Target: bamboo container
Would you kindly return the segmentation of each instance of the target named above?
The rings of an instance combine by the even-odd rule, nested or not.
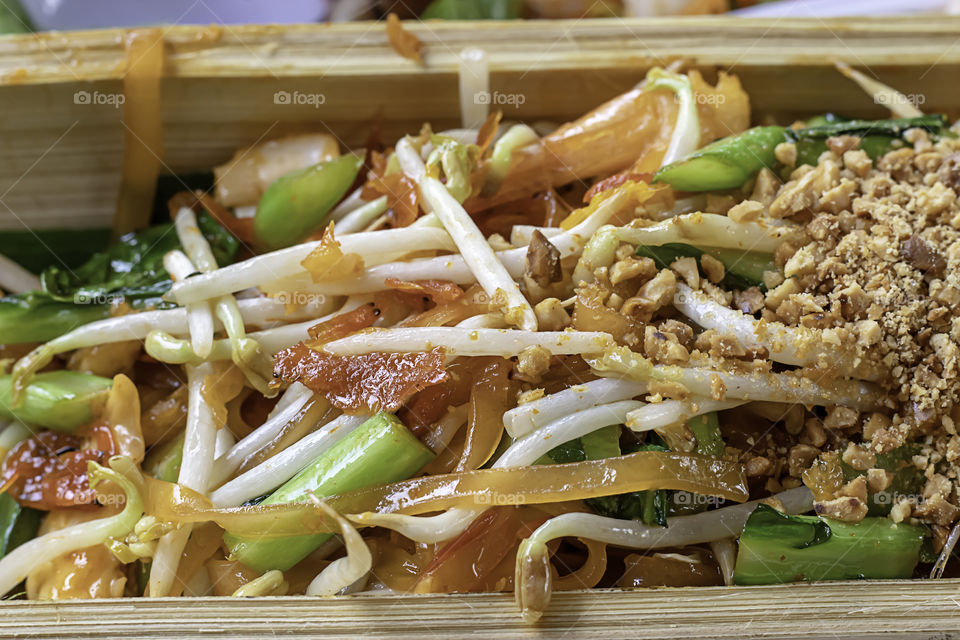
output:
[[[525,23],[419,23],[409,27],[424,43],[423,66],[396,55],[390,47],[382,24],[316,25],[285,27],[171,27],[163,30],[163,62],[159,109],[163,134],[161,170],[172,174],[204,170],[229,158],[237,148],[293,131],[330,130],[347,146],[362,145],[374,121],[379,121],[383,140],[392,140],[428,121],[437,129],[459,125],[457,53],[470,45],[487,50],[493,91],[524,96],[522,102],[502,106],[508,119],[565,121],[636,84],[650,67],[682,58],[710,73],[715,67],[737,73],[750,95],[756,122],[783,121],[826,111],[877,118],[887,112],[832,68],[834,58],[863,69],[915,99],[924,111],[959,114],[960,18],[925,18],[768,21],[711,18],[616,21],[598,20]],[[43,638],[340,637],[360,634],[396,638],[587,636],[593,638],[873,638],[891,633],[904,638],[945,638],[960,628],[960,580],[827,583],[750,587],[571,592],[555,594],[551,608],[536,628],[522,624],[509,594],[426,596],[401,595],[239,600],[229,598],[0,603],[0,637]],[[116,203],[126,127],[117,102],[126,65],[123,30],[0,37],[0,218],[0,229],[110,226]],[[297,104],[296,93],[320,98]]]

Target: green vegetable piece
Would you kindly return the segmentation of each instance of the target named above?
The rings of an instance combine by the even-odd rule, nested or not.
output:
[[[696,447],[695,452],[703,455],[721,458],[725,453],[725,444],[720,432],[718,415],[715,411],[691,418],[688,422],[688,426],[696,438]]]
[[[105,400],[112,384],[110,379],[89,374],[66,370],[36,374],[26,388],[22,402],[13,407],[12,392],[12,375],[0,376],[0,419],[18,419],[28,424],[63,432],[71,432],[90,423],[95,408]]]
[[[699,260],[703,254],[708,253],[723,263],[725,267],[725,276],[721,283],[725,288],[742,290],[755,286],[765,289],[762,276],[765,271],[779,271],[772,254],[705,247],[701,248],[681,243],[668,243],[661,246],[650,246],[642,245],[637,248],[637,255],[648,257],[654,260],[659,269],[667,268],[677,259],[683,257],[695,257],[698,261],[698,268],[704,276]]]
[[[773,168],[776,164],[774,153],[775,146],[785,140],[785,128],[776,126],[750,128],[740,134],[718,140],[696,151],[682,159],[660,169],[654,176],[654,182],[665,182],[675,189],[686,191],[707,191],[729,189],[740,187],[752,176],[764,167]]]
[[[940,135],[949,128],[949,122],[945,115],[937,114],[910,118],[891,119],[881,120],[840,120],[816,126],[812,126],[796,129],[787,129],[785,133],[787,138],[792,140],[815,139],[824,139],[835,136],[845,135],[862,136],[873,135],[899,138],[908,130],[914,128],[920,128],[936,135]]]
[[[821,114],[823,115],[814,116],[806,121],[806,126],[809,127],[820,126],[840,122],[848,121],[851,119],[831,113]]]
[[[889,514],[898,496],[921,494],[927,479],[920,470],[912,464],[911,457],[920,452],[920,446],[914,443],[908,443],[886,453],[877,454],[875,467],[892,473],[893,477],[889,486],[882,491],[870,493],[868,497],[868,516],[884,516]],[[839,463],[843,473],[844,482],[848,482],[859,476],[865,475],[864,471],[857,470],[841,460]]]
[[[80,266],[70,269],[60,265],[47,267],[41,275],[42,291],[0,298],[0,344],[49,340],[89,322],[109,317],[111,304],[121,301],[135,308],[163,308],[176,306],[161,300],[172,284],[162,264],[163,255],[181,246],[172,224],[168,223],[125,235],[105,251],[95,254]],[[238,241],[205,212],[198,215],[198,224],[208,241],[219,264],[224,265],[231,263],[238,249]]]
[[[20,506],[10,495],[3,493],[0,497],[0,559],[22,544],[34,538],[42,518],[43,512],[33,509]]]
[[[392,414],[379,413],[365,422],[279,488],[261,504],[275,504],[310,500],[308,490],[320,498],[379,484],[394,482],[409,478],[434,457],[434,453],[425,446]],[[233,557],[244,565],[261,572],[276,569],[284,571],[289,569],[327,540],[331,534],[320,534],[260,540],[235,536],[227,532],[224,539]],[[269,523],[265,523],[265,529],[269,529]]]
[[[468,2],[461,0],[434,0],[423,12],[420,17],[423,20],[433,19],[456,20],[506,20],[522,18],[524,3],[520,0],[472,0]]]
[[[836,119],[832,121],[822,122],[798,129],[788,129],[785,133],[787,139],[795,142],[797,149],[797,165],[807,164],[816,165],[820,155],[827,150],[826,139],[833,136],[849,135],[861,137],[860,148],[866,152],[871,159],[875,160],[902,142],[902,134],[910,128],[921,128],[937,136],[942,135],[948,130],[949,124],[944,115],[926,115],[921,117],[870,121],[871,120],[848,120]]]
[[[584,501],[598,515],[614,518],[629,520],[640,520],[649,525],[666,526],[671,492],[667,490],[647,490],[588,499]],[[657,444],[648,444],[635,447],[624,453],[632,453],[638,451],[668,451],[667,447]]]
[[[789,516],[761,503],[751,514],[741,535],[734,576],[735,585],[751,585],[823,580],[910,578],[918,561],[920,550],[927,532],[925,527],[894,523],[886,518],[866,518],[855,525],[816,516]]]
[[[620,431],[620,425],[613,425],[596,430],[591,433],[581,437],[580,441],[583,449],[586,460],[595,460],[620,456],[621,452],[619,443]]]
[[[167,482],[177,482],[182,461],[183,449],[185,438],[185,430],[181,430],[176,437],[151,449],[144,460],[143,469],[154,478]]]
[[[106,304],[87,304],[83,305],[54,301],[41,292],[32,292],[0,298],[0,344],[14,344],[30,342],[45,342],[64,334],[82,325],[110,317],[110,306]]]
[[[0,33],[5,34],[31,33],[34,29],[31,20],[18,1],[14,0],[11,2],[0,3]]]
[[[265,191],[258,205],[253,224],[254,234],[259,245],[265,250],[274,250],[295,244],[323,226],[328,213],[341,199],[355,180],[363,164],[364,157],[363,153],[352,153],[293,172],[278,179]]]
[[[583,446],[578,438],[559,445],[550,450],[547,454],[537,461],[536,464],[565,464],[577,462],[581,462],[587,459]]]
[[[95,228],[91,229],[60,229],[21,231],[3,230],[0,234],[0,253],[13,260],[31,272],[38,274],[51,265],[65,266],[72,269],[81,265],[95,252],[105,249],[109,243],[111,232],[110,228]]]

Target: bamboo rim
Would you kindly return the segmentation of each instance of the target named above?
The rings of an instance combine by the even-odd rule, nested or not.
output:
[[[254,638],[258,637],[341,638],[354,635],[415,640],[445,639],[469,634],[470,638],[517,638],[570,637],[642,639],[665,638],[763,639],[786,638],[836,638],[851,639],[889,637],[916,639],[947,638],[960,627],[960,579],[908,583],[904,581],[849,582],[741,587],[660,588],[629,590],[599,590],[555,593],[550,609],[538,624],[530,627],[519,619],[511,594],[363,595],[321,598],[294,597],[242,598],[180,598],[0,603],[0,637],[34,638],[134,638],[163,640],[198,637]]]
[[[493,71],[539,71],[569,67],[586,68],[662,63],[683,57],[704,65],[829,65],[834,57],[855,65],[954,64],[960,62],[960,48],[954,47],[960,28],[960,16],[782,20],[717,17],[570,20],[543,22],[411,22],[406,27],[425,43],[423,66],[392,53],[381,22],[279,26],[171,26],[163,29],[167,60],[166,76],[182,78],[223,77],[289,77],[320,74],[326,75],[451,73],[456,70],[458,53],[464,46],[486,46]],[[0,84],[34,84],[121,79],[124,74],[124,28],[0,36]]]

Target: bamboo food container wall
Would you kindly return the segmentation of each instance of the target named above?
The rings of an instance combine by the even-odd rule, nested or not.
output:
[[[254,142],[304,130],[332,131],[346,146],[362,146],[375,120],[380,122],[382,140],[391,141],[429,121],[435,130],[459,126],[458,53],[469,45],[486,49],[491,71],[490,93],[523,97],[498,105],[508,120],[569,120],[635,85],[650,67],[683,58],[710,73],[714,67],[737,73],[749,93],[756,123],[783,122],[829,110],[851,116],[883,117],[888,113],[832,67],[835,58],[868,72],[912,98],[923,111],[960,115],[960,19],[937,17],[822,22],[818,20],[761,21],[724,18],[514,23],[433,23],[408,26],[424,43],[422,66],[392,52],[383,24],[315,25],[287,27],[164,27],[159,111],[163,134],[161,171],[180,174],[207,170]],[[480,638],[577,636],[639,638],[879,637],[949,638],[960,629],[960,580],[869,582],[557,593],[541,624],[527,628],[518,617],[511,594],[350,596],[341,598],[185,599],[0,603],[0,637],[35,638],[341,637],[363,633],[375,637],[430,639],[467,635]],[[125,134],[122,78],[127,66],[123,30],[5,36],[0,45],[0,230],[99,227],[111,225],[119,188]]]

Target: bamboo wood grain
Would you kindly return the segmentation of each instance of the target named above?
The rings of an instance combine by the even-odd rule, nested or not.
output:
[[[518,617],[511,594],[461,594],[437,596],[367,595],[332,598],[188,599],[141,599],[0,604],[0,638],[38,639],[53,638],[93,639],[124,638],[155,640],[198,638],[340,638],[358,636],[396,640],[427,640],[466,637],[481,639],[565,637],[644,639],[712,638],[716,639],[831,638],[851,640],[893,637],[914,640],[947,640],[960,638],[960,580],[916,582],[889,581],[727,588],[721,587],[556,593],[549,611],[539,625],[527,626]]]
[[[428,120],[438,128],[457,124],[456,54],[466,46],[484,46],[491,58],[491,90],[524,95],[523,104],[505,109],[507,119],[571,119],[636,83],[651,65],[682,57],[700,66],[714,65],[737,72],[751,96],[757,120],[791,118],[829,110],[855,115],[883,115],[883,110],[832,69],[832,57],[869,69],[884,81],[924,100],[924,111],[959,111],[960,18],[842,21],[739,21],[719,19],[413,25],[411,29],[426,43],[424,68],[391,52],[381,24],[283,27],[174,27],[165,31],[166,55],[162,94],[166,170],[176,172],[204,169],[231,156],[235,148],[294,130],[332,130],[349,146],[363,143],[375,114],[383,117],[383,139],[390,140]],[[250,638],[262,636],[336,638],[364,633],[374,637],[405,638],[586,636],[592,638],[960,638],[960,581],[941,581],[832,583],[745,588],[657,589],[556,594],[549,612],[536,628],[522,625],[510,595],[372,596],[240,600],[224,598],[0,603],[0,638]],[[77,104],[76,91],[120,94],[124,64],[122,30],[0,37],[0,228],[109,225],[119,180],[123,132],[121,111],[108,104]],[[275,104],[276,91],[322,93],[326,99],[320,108]]]
[[[390,141],[428,121],[438,129],[458,125],[457,54],[468,45],[484,48],[490,57],[491,91],[523,96],[520,105],[502,105],[507,119],[565,121],[634,85],[651,66],[684,57],[697,66],[726,68],[738,74],[751,96],[756,119],[788,121],[827,109],[851,115],[881,116],[886,112],[831,67],[833,57],[868,70],[908,95],[921,96],[923,110],[959,112],[960,18],[927,18],[765,21],[717,18],[517,23],[426,23],[409,27],[425,42],[424,67],[393,53],[380,23],[283,27],[171,27],[164,30],[166,58],[161,93],[164,134],[163,171],[177,173],[204,171],[230,157],[237,148],[297,130],[333,131],[347,146],[362,146],[376,117],[382,121],[382,139]],[[121,29],[1,37],[0,42],[0,190],[0,228],[109,225],[118,186],[123,142],[122,110],[110,104],[76,104],[77,92],[119,96],[125,64]],[[323,95],[323,105],[276,104],[276,92]]]

